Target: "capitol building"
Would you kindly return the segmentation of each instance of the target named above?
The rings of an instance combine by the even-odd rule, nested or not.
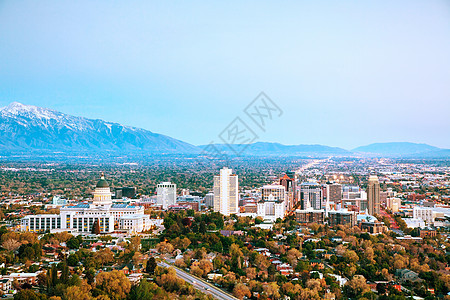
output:
[[[150,219],[149,215],[144,215],[144,206],[135,206],[124,204],[113,204],[109,185],[103,174],[97,184],[93,196],[93,200],[91,204],[85,203],[80,203],[74,206],[61,206],[59,214],[48,214],[30,215],[21,219],[21,230],[35,232],[48,232],[67,231],[75,233],[91,233],[94,225],[98,221],[101,233],[112,233],[115,229],[115,225],[118,230],[124,230],[133,233],[149,230],[153,224]]]

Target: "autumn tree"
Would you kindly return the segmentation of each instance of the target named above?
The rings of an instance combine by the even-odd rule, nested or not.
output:
[[[344,288],[344,292],[346,296],[352,299],[356,298],[357,296],[365,294],[366,292],[370,292],[370,286],[366,283],[366,279],[361,275],[355,275],[352,279],[345,284]]]
[[[82,288],[81,288],[77,286],[68,286],[64,292],[64,299],[67,300],[88,300],[92,299],[92,298],[89,292],[83,291]]]
[[[199,261],[199,267],[203,270],[204,274],[206,274],[210,273],[213,269],[213,265],[210,261],[206,259],[203,259]]]
[[[287,254],[287,258],[292,267],[296,267],[298,259],[302,257],[302,255],[297,249],[293,248],[289,250]]]
[[[263,294],[268,297],[274,299],[278,299],[280,296],[279,292],[279,288],[276,282],[269,282],[271,283],[267,283],[263,284]]]
[[[355,251],[351,250],[346,250],[344,254],[344,258],[349,262],[354,263],[358,262],[359,258]]]
[[[178,291],[184,283],[184,280],[177,277],[176,274],[175,270],[172,268],[168,268],[167,273],[161,275],[161,276],[157,277],[157,281],[158,285],[163,286],[166,291],[171,292]]]
[[[245,297],[250,298],[251,296],[251,292],[249,288],[245,285],[243,283],[239,283],[234,287],[233,291],[233,295],[238,298],[242,300]]]
[[[244,271],[246,271],[246,277],[250,280],[251,280],[255,279],[257,275],[256,270],[255,268],[248,268]]]
[[[45,300],[48,298],[43,294],[37,293],[29,289],[22,289],[24,290],[20,290],[17,294],[14,295],[14,300]]]
[[[194,276],[201,277],[202,277],[204,273],[202,269],[198,266],[193,266],[190,271],[190,273],[194,275]]]
[[[134,236],[132,237],[131,237],[127,248],[131,251],[138,252],[140,250],[141,244],[141,238],[138,236]]]
[[[141,280],[139,284],[135,285],[131,288],[130,292],[127,297],[127,300],[149,300],[162,299],[166,299],[166,292],[165,292],[159,287],[156,284],[148,282],[147,280]]]
[[[256,266],[259,270],[266,270],[269,266],[271,264],[267,257],[265,255],[261,254],[257,254],[254,262]]]
[[[10,238],[2,243],[2,247],[8,251],[9,252],[13,252],[19,248],[21,244],[20,242],[14,239]]]
[[[166,242],[162,242],[157,244],[156,248],[158,252],[164,254],[168,253],[172,253],[174,250],[174,246],[173,248],[172,244]]]
[[[114,262],[114,254],[109,248],[105,248],[98,251],[94,254],[94,258],[96,262],[97,262],[102,266]]]
[[[131,288],[131,284],[127,277],[121,272],[115,270],[115,271],[99,273],[96,277],[96,287],[101,290],[105,292],[111,299],[124,299],[129,292]]]

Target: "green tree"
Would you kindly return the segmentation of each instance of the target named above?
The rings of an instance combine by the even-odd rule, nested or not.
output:
[[[150,283],[146,280],[141,280],[139,284],[132,287],[129,294],[127,296],[127,300],[145,300],[163,299],[167,298],[165,297],[167,293],[160,288],[155,284],[154,283]]]
[[[150,274],[154,274],[154,271],[157,265],[156,261],[154,257],[150,257],[150,258],[147,262],[146,268],[146,272]]]
[[[96,219],[92,227],[92,234],[96,234],[96,235],[100,234],[101,230],[100,232],[100,223],[98,219]]]
[[[43,294],[37,293],[29,289],[23,289],[25,290],[20,290],[18,293],[14,295],[14,300],[44,300],[48,298]]]

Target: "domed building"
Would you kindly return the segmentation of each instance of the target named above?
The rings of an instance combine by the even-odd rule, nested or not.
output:
[[[105,206],[107,205],[111,206],[112,204],[112,194],[108,183],[105,179],[103,172],[102,175],[96,186],[95,190],[93,194],[93,205],[101,205]]]
[[[91,203],[82,202],[75,205],[68,205],[61,207],[59,215],[53,214],[30,215],[21,219],[21,230],[26,231],[38,232],[67,231],[78,233],[87,234],[91,233],[95,223],[98,221],[101,233],[110,233],[115,231],[115,228],[133,233],[140,232],[150,229],[152,225],[149,216],[144,214],[144,207],[124,204],[113,204],[111,190],[102,172],[101,179],[97,182],[93,195],[93,199]]]

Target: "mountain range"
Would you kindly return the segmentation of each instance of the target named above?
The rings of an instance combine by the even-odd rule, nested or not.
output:
[[[77,152],[86,153],[99,152],[126,152],[143,151],[154,154],[198,153],[198,148],[192,145],[164,135],[151,132],[146,130],[105,121],[72,116],[49,109],[14,102],[0,110],[0,151],[5,152],[39,151],[66,152],[70,153]]]
[[[83,154],[104,153],[121,155],[131,153],[136,153],[150,155],[196,155],[207,149],[206,145],[196,146],[167,136],[142,129],[96,119],[91,119],[73,116],[49,109],[14,102],[9,105],[0,109],[0,154],[7,155],[19,153],[31,155],[36,152],[43,153]],[[359,147],[350,151],[342,148],[319,145],[284,145],[277,143],[257,142],[249,145],[233,145],[217,144],[211,145],[217,150],[227,154],[233,154],[235,149],[243,156],[364,156],[439,158],[450,158],[450,150],[439,148],[425,144],[407,143],[378,143]]]

